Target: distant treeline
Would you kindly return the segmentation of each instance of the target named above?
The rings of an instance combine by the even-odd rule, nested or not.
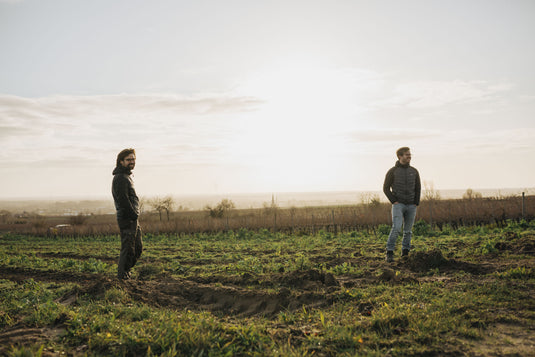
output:
[[[335,233],[359,230],[375,231],[378,226],[391,224],[391,204],[372,199],[368,202],[355,205],[279,208],[275,202],[258,209],[235,209],[225,201],[227,208],[215,215],[214,210],[217,206],[198,211],[170,211],[163,215],[159,212],[141,214],[140,221],[144,232],[154,234],[177,234],[208,233],[242,229],[280,231],[298,234],[313,234],[321,230]],[[437,198],[425,198],[418,208],[416,220],[423,220],[436,229],[442,230],[446,226],[454,228],[467,225],[495,225],[499,227],[506,225],[508,220],[533,220],[535,215],[535,196],[518,196],[487,198],[475,196],[475,197],[445,200]],[[56,216],[17,216],[5,211],[0,215],[0,231],[39,235],[100,235],[119,234],[114,214],[102,215],[82,215],[70,217]]]

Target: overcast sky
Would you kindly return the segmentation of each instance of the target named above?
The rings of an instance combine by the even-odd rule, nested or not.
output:
[[[381,190],[386,171],[396,162],[395,151],[400,146],[410,146],[421,179],[439,189],[535,187],[535,2],[531,0],[423,1],[300,1],[200,0],[196,1],[124,0],[0,0],[0,199],[14,197],[109,196],[116,154],[126,146],[137,150],[136,189],[141,196],[173,194],[353,190]]]

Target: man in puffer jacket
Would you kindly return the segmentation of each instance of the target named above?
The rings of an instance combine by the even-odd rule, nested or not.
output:
[[[135,160],[136,158],[134,149],[124,149],[118,154],[115,169],[113,170],[112,193],[116,209],[117,219],[120,231],[121,239],[121,249],[118,267],[118,279],[126,279],[130,278],[130,270],[134,266],[141,255],[142,251],[142,236],[141,229],[138,223],[139,209],[139,200],[134,188],[133,180],[130,175],[135,166]]]
[[[402,147],[396,151],[398,159],[394,167],[389,170],[386,175],[383,187],[384,193],[392,204],[392,217],[393,225],[386,246],[387,254],[386,258],[387,262],[394,262],[394,252],[397,238],[400,233],[403,225],[402,257],[407,257],[409,253],[411,246],[412,229],[416,214],[416,208],[420,202],[421,185],[419,173],[414,167],[410,166],[411,154],[409,147]]]

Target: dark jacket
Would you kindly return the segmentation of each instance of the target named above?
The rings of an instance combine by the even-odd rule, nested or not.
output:
[[[383,187],[383,191],[391,203],[399,202],[405,204],[411,204],[420,205],[421,184],[419,174],[415,168],[409,165],[402,165],[398,160],[395,165],[387,172]]]
[[[128,224],[129,222],[137,220],[139,213],[139,200],[134,188],[134,184],[132,178],[130,177],[131,171],[127,168],[120,165],[113,170],[112,193],[116,209],[117,217],[120,226]]]

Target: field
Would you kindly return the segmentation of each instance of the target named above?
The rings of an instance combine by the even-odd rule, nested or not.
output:
[[[452,227],[444,224],[439,231],[420,221],[416,226],[410,258],[402,260],[396,251],[396,261],[390,265],[384,261],[384,248],[389,226],[380,226],[373,232],[362,230],[335,232],[320,230],[313,233],[283,233],[263,229],[175,235],[145,234],[145,250],[129,282],[114,279],[120,242],[116,235],[48,237],[7,233],[0,234],[0,355],[24,356],[28,355],[225,356],[245,355],[294,356],[385,356],[503,356],[534,356],[535,326],[535,222],[509,221],[504,226],[490,225]]]

